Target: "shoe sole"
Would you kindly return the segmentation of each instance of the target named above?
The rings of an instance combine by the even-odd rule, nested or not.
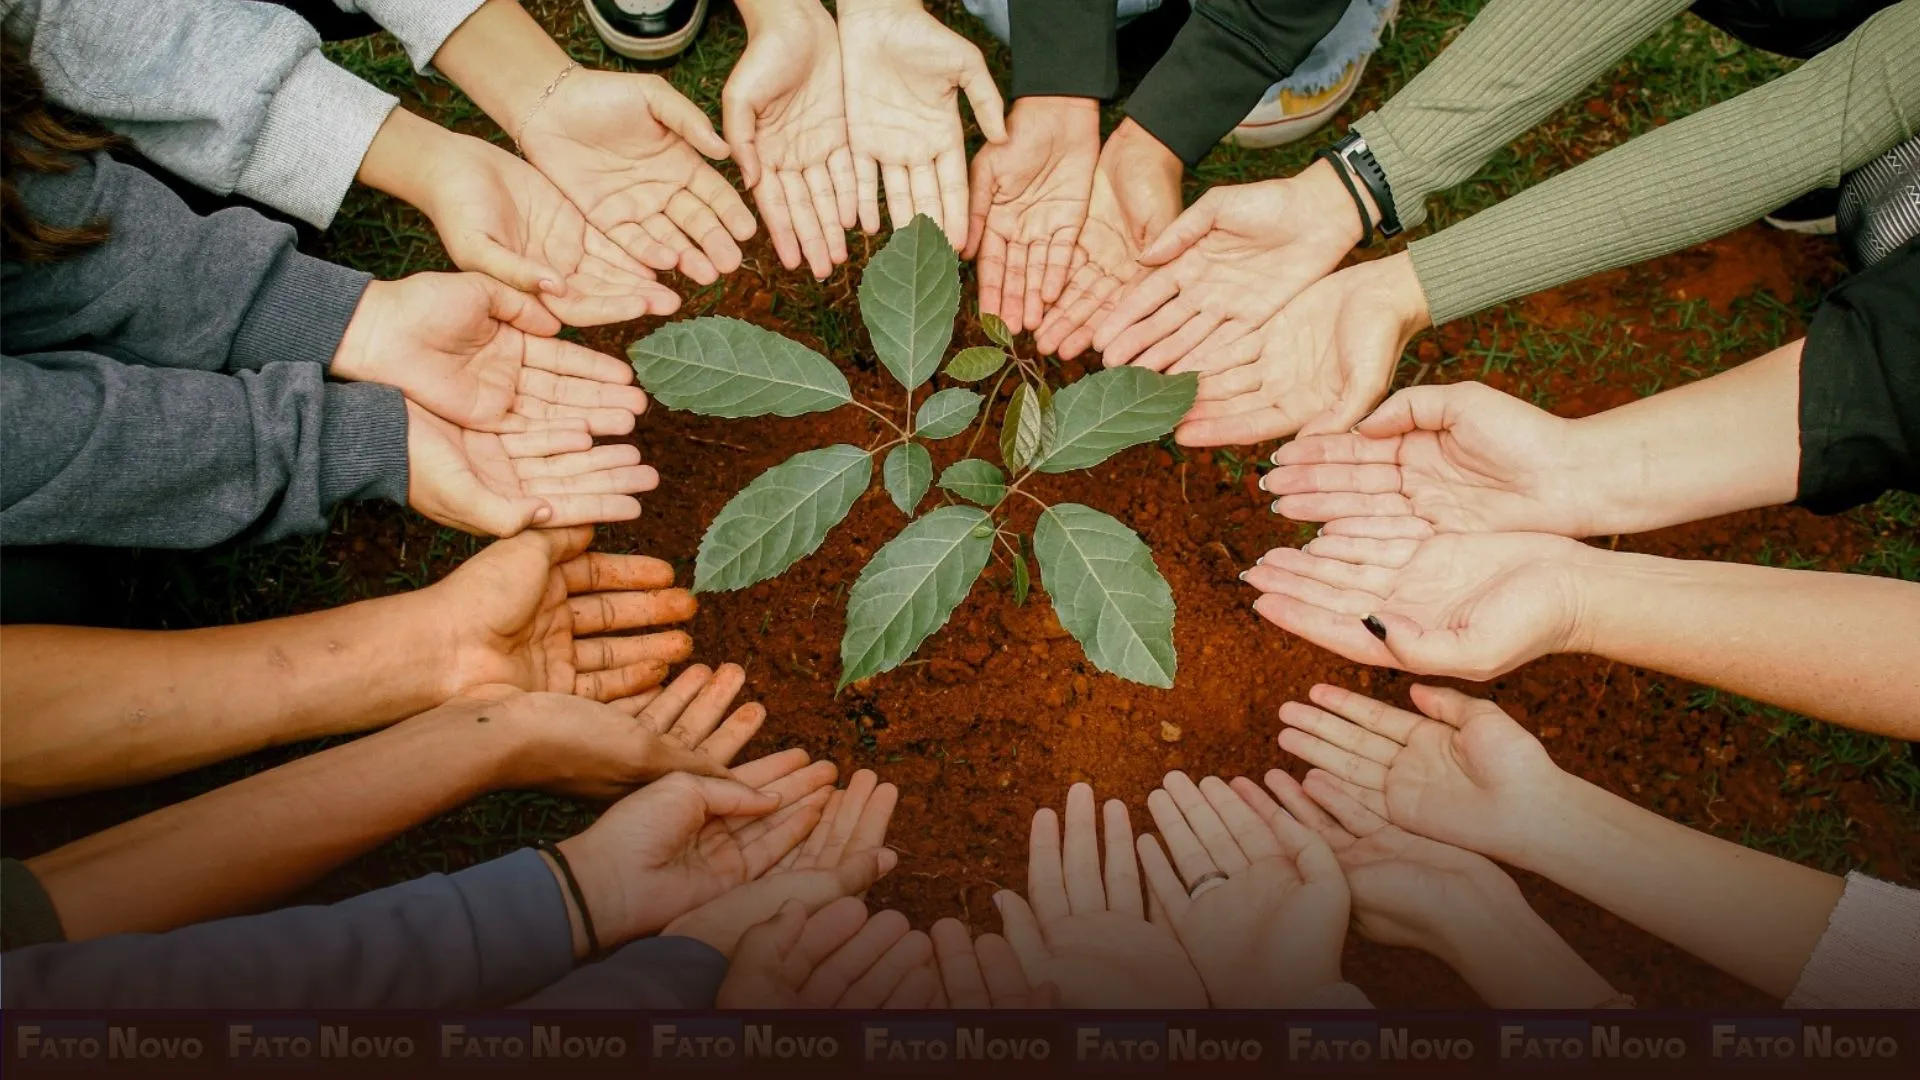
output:
[[[594,29],[611,51],[626,58],[647,61],[666,60],[678,55],[687,49],[703,25],[707,10],[706,0],[701,0],[687,26],[674,34],[658,38],[640,38],[621,33],[609,24],[591,0],[582,0],[582,4]]]
[[[1764,219],[1769,226],[1782,231],[1803,235],[1818,236],[1828,236],[1837,235],[1837,216],[1803,220],[1791,220],[1779,219],[1767,215]]]
[[[1270,122],[1237,125],[1224,141],[1244,148],[1262,149],[1285,145],[1307,137],[1325,125],[1349,101],[1365,72],[1365,58],[1359,62],[1359,69],[1344,91],[1313,111]]]

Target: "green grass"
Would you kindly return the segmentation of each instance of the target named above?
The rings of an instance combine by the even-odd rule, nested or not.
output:
[[[1465,321],[1466,345],[1427,365],[1411,349],[1399,371],[1400,382],[1491,378],[1546,408],[1569,394],[1622,378],[1644,395],[1724,369],[1796,337],[1817,295],[1783,303],[1763,293],[1740,297],[1724,314],[1699,301],[1672,300],[1656,291],[1643,310],[1556,330],[1531,322],[1520,304],[1502,305]],[[180,627],[272,618],[423,586],[477,548],[477,540],[421,524],[394,507],[349,505],[338,510],[327,535],[198,553],[132,552],[110,569],[150,626]],[[1432,200],[1429,231],[1456,222],[1634,135],[1762,83],[1789,65],[1741,47],[1690,16],[1672,21],[1540,126],[1494,156],[1474,176]],[[591,813],[568,799],[502,792],[427,823],[336,875],[314,895],[326,899],[430,871],[457,868],[541,836],[558,837],[579,829]],[[1723,711],[1732,721],[1766,730],[1769,750],[1783,761],[1802,761],[1819,790],[1864,777],[1890,802],[1912,810],[1920,778],[1901,744],[1864,737],[1703,690],[1684,707]],[[575,0],[532,0],[527,5],[583,64],[660,72],[718,120],[720,89],[746,38],[733,6],[720,3],[692,51],[668,67],[633,65],[605,51]],[[9,852],[44,848],[306,752],[311,745],[254,756],[134,791],[9,812]],[[416,210],[358,189],[314,252],[387,278],[450,265],[430,226]],[[440,77],[415,75],[399,47],[385,37],[329,46],[329,55],[439,123],[507,145],[510,141],[457,90]],[[1397,31],[1379,49],[1347,119],[1388,99],[1461,29],[1481,4],[1475,0],[1406,3]],[[1767,549],[1767,558],[1920,580],[1920,499],[1893,495],[1845,516],[1863,539],[1864,554],[1848,566]],[[775,318],[837,356],[853,354],[857,334],[846,271],[824,284],[769,266]],[[1747,834],[1755,844],[1828,869],[1846,868],[1853,824],[1830,803],[1776,832]],[[1288,175],[1303,166],[1325,137],[1274,150],[1217,149],[1189,175],[1188,198],[1210,186]],[[952,0],[929,0],[928,7],[983,47],[1004,88],[1009,54]],[[1211,461],[1230,479],[1266,464],[1262,448],[1246,453],[1216,452]],[[377,578],[358,571],[362,544],[392,550],[397,569]],[[686,314],[711,312],[724,295],[725,283],[688,293]],[[1651,349],[1636,339],[1635,319],[1669,343]],[[1585,106],[1603,97],[1619,118],[1598,119]],[[857,263],[866,244],[850,236]],[[1191,456],[1166,446],[1183,463]]]

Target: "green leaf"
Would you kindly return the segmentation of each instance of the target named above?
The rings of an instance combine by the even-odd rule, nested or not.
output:
[[[941,229],[927,216],[918,214],[906,228],[895,231],[883,249],[869,260],[859,287],[861,314],[881,363],[908,389],[918,388],[935,373],[951,339],[959,303],[958,259]]]
[[[983,380],[997,373],[1007,361],[1007,354],[999,349],[988,346],[977,346],[962,350],[949,361],[945,370],[947,376],[961,382],[975,382]]]
[[[925,401],[917,412],[915,419],[916,433],[928,439],[943,439],[957,435],[964,431],[977,415],[984,396],[968,389],[950,388],[936,392]]]
[[[940,487],[963,499],[988,507],[997,505],[1006,491],[1005,476],[999,468],[984,459],[968,458],[955,463],[943,471],[938,482]]]
[[[846,377],[824,356],[771,331],[729,317],[706,317],[669,324],[629,346],[628,354],[641,386],[663,405],[704,415],[734,418],[774,415],[789,417],[831,409],[851,402],[852,396]]]
[[[1120,367],[1101,371],[1074,382],[1060,392],[1056,408],[1057,432],[1045,456],[1034,465],[1038,471],[1053,473],[1089,468],[1125,448],[1160,438],[1172,430],[1193,404],[1197,389],[1197,374],[1187,373],[1169,376],[1136,367]]]
[[[1038,391],[1023,381],[1016,389],[1003,419],[1000,440],[1003,460],[1009,470],[1018,472],[1047,452],[1056,431],[1056,412],[1051,406],[1051,394],[1043,385]]]
[[[1112,517],[1080,504],[1053,505],[1039,515],[1032,540],[1042,580],[1064,628],[1081,643],[1089,659],[1100,669],[1140,683],[1163,688],[1172,687],[1176,664],[1172,633],[1174,605],[1170,587],[1158,571],[1148,547],[1130,529]]]
[[[932,480],[932,463],[930,454],[924,445],[916,442],[909,442],[892,449],[885,459],[882,472],[884,485],[896,507],[909,517],[913,516],[914,510],[925,495]]]
[[[1023,606],[1028,597],[1031,585],[1028,567],[1024,555],[1016,554],[1013,561],[1012,584],[1012,594],[1016,606]]]
[[[1012,334],[1002,318],[996,314],[982,312],[980,318],[983,330],[990,339],[1003,348],[1012,349]]]
[[[911,655],[928,636],[946,622],[984,568],[992,549],[992,523],[985,511],[967,506],[947,506],[935,509],[909,525],[875,554],[851,589],[841,650],[842,671],[839,687],[895,667]]]
[[[799,454],[761,474],[722,508],[702,539],[696,558],[695,591],[736,590],[777,575],[818,548],[829,531],[845,517],[871,480],[872,456],[859,447],[842,444]]]

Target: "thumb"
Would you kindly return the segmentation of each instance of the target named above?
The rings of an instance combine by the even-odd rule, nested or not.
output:
[[[1399,614],[1376,612],[1365,617],[1378,625],[1378,631],[1369,628],[1392,656],[1395,666],[1410,672],[1422,673],[1447,669],[1453,650],[1447,648],[1447,639],[1457,640],[1458,631],[1429,631],[1413,620]]]
[[[705,112],[663,82],[659,92],[649,95],[649,106],[655,118],[706,156],[713,159],[726,159],[729,155],[729,146],[714,129]]]
[[[671,740],[650,733],[642,736],[644,744],[642,773],[648,780],[675,773],[684,773],[699,777],[709,777],[732,781],[734,777],[729,769],[704,751],[687,748]]]
[[[969,45],[969,56],[962,69],[961,86],[974,113],[976,121],[988,143],[1001,143],[1007,140],[1003,100],[979,50]]]
[[[527,293],[508,286],[499,280],[484,274],[472,274],[487,295],[488,315],[528,334],[551,338],[561,330],[562,323],[553,313]]]
[[[1428,385],[1405,388],[1395,393],[1355,427],[1356,433],[1373,438],[1383,438],[1418,430],[1440,431],[1447,427],[1446,409],[1450,387],[1443,385]]]
[[[967,237],[964,249],[960,253],[963,260],[972,260],[977,256],[990,210],[994,192],[991,154],[976,154],[972,165],[969,189],[969,216]]]
[[[492,237],[480,235],[472,245],[461,243],[457,237],[447,247],[460,269],[479,273],[520,292],[559,295],[565,291],[562,275],[551,266],[513,251]]]
[[[733,966],[741,968],[772,968],[787,956],[798,943],[804,931],[809,912],[804,904],[790,900],[783,904],[773,917],[748,929],[742,936],[736,950]]]
[[[760,166],[754,144],[757,120],[754,104],[730,85],[722,93],[722,124],[726,142],[739,169],[744,187],[750,190],[758,185]]]
[[[1375,396],[1374,389],[1350,373],[1337,398],[1326,410],[1303,425],[1297,433],[1299,437],[1342,433],[1353,429],[1366,414]]]
[[[1183,212],[1151,241],[1138,257],[1140,263],[1147,266],[1157,266],[1167,263],[1196,243],[1213,229],[1216,221],[1218,201],[1208,197],[1209,192]]]
[[[756,791],[732,779],[707,776],[691,776],[689,781],[704,804],[708,817],[760,816],[778,809],[781,801],[777,795]]]
[[[843,896],[858,896],[864,893],[898,864],[898,854],[890,848],[876,847],[844,856],[831,872],[839,890],[834,899]]]

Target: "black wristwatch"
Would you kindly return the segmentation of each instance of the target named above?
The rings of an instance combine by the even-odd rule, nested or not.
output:
[[[1395,209],[1391,189],[1383,170],[1369,148],[1363,136],[1354,131],[1340,140],[1331,149],[1331,153],[1347,165],[1350,173],[1366,186],[1380,214],[1376,227],[1382,237],[1391,238],[1403,231]]]

